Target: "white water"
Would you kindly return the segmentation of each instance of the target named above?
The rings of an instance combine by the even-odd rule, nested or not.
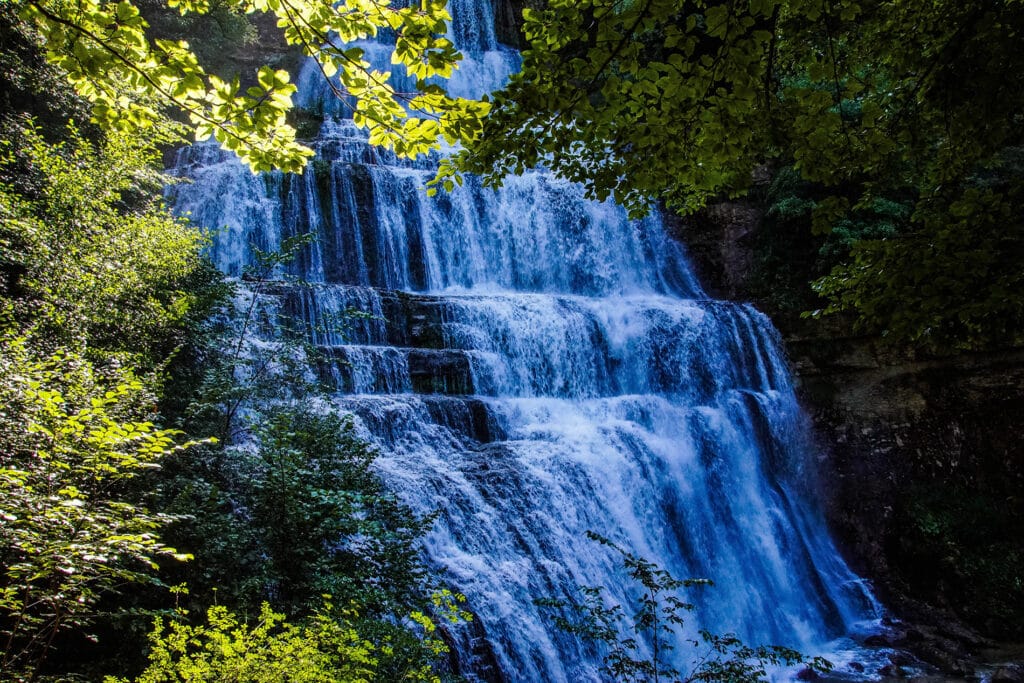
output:
[[[689,597],[698,602],[685,635],[693,638],[698,625],[716,632],[736,631],[749,644],[783,644],[815,654],[836,649],[835,640],[878,614],[866,586],[844,564],[828,536],[806,483],[812,452],[775,331],[763,316],[749,306],[708,300],[693,277],[680,246],[666,236],[658,216],[633,222],[615,205],[584,201],[578,188],[539,172],[508,180],[502,191],[483,190],[473,177],[449,195],[427,198],[421,187],[431,176],[431,161],[403,162],[366,144],[364,135],[343,118],[345,110],[308,68],[299,76],[299,103],[327,116],[315,144],[320,161],[302,176],[250,175],[236,160],[208,145],[181,151],[176,170],[195,181],[170,188],[175,207],[216,232],[211,255],[227,275],[238,276],[253,259],[253,247],[274,251],[286,237],[313,231],[317,238],[285,273],[315,284],[282,293],[278,308],[300,319],[326,358],[317,371],[336,389],[336,407],[358,414],[365,433],[382,447],[378,467],[403,498],[419,512],[442,511],[425,544],[429,562],[468,599],[503,675],[512,681],[598,681],[599,655],[558,631],[533,603],[535,597],[561,597],[580,585],[604,585],[610,601],[626,603],[638,596],[614,553],[584,538],[591,529],[681,577],[705,577],[717,584]],[[497,87],[517,66],[517,55],[496,43],[489,0],[456,0],[452,34],[468,57],[451,89],[470,96]],[[463,632],[459,656],[471,675],[481,648]],[[695,653],[681,638],[674,655],[684,671]],[[386,63],[383,47],[367,42],[367,54]],[[346,319],[350,308],[370,313],[369,319]]]

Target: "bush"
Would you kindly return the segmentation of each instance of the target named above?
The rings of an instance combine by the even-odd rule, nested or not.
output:
[[[0,402],[4,427],[0,432],[0,521],[0,633],[6,639],[0,673],[40,669],[58,635],[68,630],[86,630],[96,617],[99,600],[132,584],[156,583],[157,557],[187,558],[160,541],[158,533],[172,517],[152,512],[133,498],[130,485],[135,478],[158,467],[163,459],[184,446],[174,446],[174,432],[156,429],[144,416],[148,399],[143,383],[126,370],[103,376],[83,357],[62,351],[43,358],[36,357],[21,338],[0,341]]]

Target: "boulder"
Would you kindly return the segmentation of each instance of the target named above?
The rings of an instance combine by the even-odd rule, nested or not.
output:
[[[1024,683],[1024,666],[1017,664],[1006,664],[1000,666],[994,670],[989,680],[992,683]]]

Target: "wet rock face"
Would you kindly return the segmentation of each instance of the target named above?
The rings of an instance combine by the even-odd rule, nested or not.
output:
[[[423,399],[433,421],[447,427],[460,436],[470,439],[478,444],[483,445],[506,439],[507,435],[502,427],[500,422],[489,409],[487,403],[478,398],[467,396],[451,397],[436,394]]]
[[[454,350],[444,351],[418,349],[411,352],[408,357],[409,372],[413,391],[417,393],[434,393],[467,395],[474,393],[471,369],[469,359],[464,352]]]
[[[495,28],[497,37],[500,42],[511,47],[521,48],[521,13],[524,3],[520,1],[510,0],[492,0],[495,19]]]
[[[883,631],[869,636],[860,642],[864,647],[881,649],[885,663],[878,667],[877,673],[883,677],[912,678],[915,672],[933,672],[937,670],[951,676],[964,677],[973,676],[975,672],[971,652],[978,652],[985,642],[975,634],[955,625],[929,625],[918,628],[887,617],[882,620]],[[853,671],[864,672],[867,667],[859,662],[847,666]],[[940,623],[944,615],[932,615],[933,621],[937,616]]]
[[[918,358],[893,353],[866,339],[791,336],[787,339],[791,362],[797,368],[801,398],[814,419],[825,455],[821,476],[830,523],[854,562],[873,579],[887,602],[910,619],[916,612],[929,619],[936,616],[927,606],[946,608],[992,637],[1018,637],[1020,594],[1012,594],[1013,558],[1024,546],[1024,534],[1020,530],[1024,506],[1014,492],[1024,488],[1024,446],[1020,439],[1019,415],[1024,414],[1024,350],[938,358]]]
[[[441,631],[442,637],[452,646],[448,661],[450,672],[456,676],[472,674],[474,680],[484,683],[508,683],[508,679],[501,668],[485,628],[480,619],[473,619],[461,629],[454,631],[442,626]],[[468,652],[469,656],[463,662],[456,656],[455,652]]]
[[[760,227],[764,212],[762,207],[753,201],[728,201],[710,205],[704,210],[686,218],[670,217],[667,222],[667,229],[686,244],[689,256],[703,286],[711,295],[720,298],[739,300],[750,299],[749,279],[753,266],[754,252],[752,248],[753,239]]]

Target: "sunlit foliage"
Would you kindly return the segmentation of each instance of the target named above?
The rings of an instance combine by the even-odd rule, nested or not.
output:
[[[34,24],[45,42],[48,60],[63,70],[80,95],[91,101],[94,120],[107,130],[138,131],[177,140],[184,129],[167,118],[167,111],[185,115],[197,141],[214,137],[225,148],[235,152],[255,171],[279,169],[301,172],[313,151],[296,140],[296,132],[286,119],[295,89],[286,70],[260,66],[254,84],[244,89],[239,78],[229,80],[207,72],[185,40],[151,39],[139,7],[128,1],[15,0],[21,16]],[[436,147],[440,141],[467,142],[477,135],[481,115],[487,112],[487,103],[450,97],[433,79],[449,77],[461,56],[444,34],[449,15],[442,0],[427,0],[404,7],[377,0],[233,0],[217,4],[220,11],[273,13],[288,43],[316,60],[325,78],[330,79],[339,96],[353,100],[353,121],[369,130],[371,142],[393,148],[399,155],[414,156]],[[391,62],[414,78],[415,90],[401,93],[388,83],[389,72],[374,69],[353,41],[375,37],[381,32],[392,32],[396,38]],[[207,0],[167,0],[167,6],[184,14],[205,14],[212,9]]]

